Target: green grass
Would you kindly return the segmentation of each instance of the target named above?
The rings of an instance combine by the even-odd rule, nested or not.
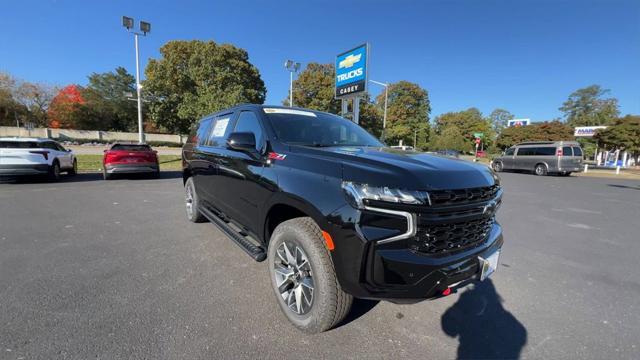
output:
[[[81,172],[91,172],[102,171],[102,163],[103,155],[94,154],[78,154],[76,156],[78,163],[78,170]],[[178,171],[182,169],[181,160],[181,155],[159,155],[159,158],[161,171]]]

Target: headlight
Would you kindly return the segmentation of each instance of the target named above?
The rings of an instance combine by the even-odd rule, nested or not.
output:
[[[377,187],[345,181],[342,183],[342,187],[348,199],[353,206],[357,208],[364,208],[363,200],[369,200],[380,201],[384,202],[404,204],[429,205],[430,203],[428,193],[423,191],[411,191],[402,189],[398,189],[386,187]]]

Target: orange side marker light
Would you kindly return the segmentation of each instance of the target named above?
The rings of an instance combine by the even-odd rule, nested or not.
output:
[[[333,251],[335,247],[332,239],[329,233],[325,231],[322,231],[322,234],[324,238],[327,248],[329,251]]]

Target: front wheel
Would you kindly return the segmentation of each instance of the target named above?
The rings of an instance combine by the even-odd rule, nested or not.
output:
[[[68,175],[73,176],[77,174],[78,167],[77,162],[74,158],[72,168],[67,171]]]
[[[500,161],[493,163],[493,167],[496,172],[502,172],[503,170],[503,166],[502,162],[498,162]]]
[[[60,179],[61,172],[59,163],[57,161],[54,161],[49,170],[48,177],[49,181],[59,181]]]
[[[269,273],[273,289],[279,305],[282,311],[291,323],[301,330],[307,333],[319,333],[330,329],[339,323],[348,313],[352,305],[353,297],[342,290],[336,276],[335,270],[320,229],[314,221],[308,217],[290,219],[278,225],[274,231],[269,244],[268,255]]]

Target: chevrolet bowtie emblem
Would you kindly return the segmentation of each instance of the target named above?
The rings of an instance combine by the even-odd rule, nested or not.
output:
[[[356,63],[360,61],[362,54],[359,54],[355,55],[351,54],[346,57],[346,58],[339,62],[339,68],[349,68],[353,66]]]

